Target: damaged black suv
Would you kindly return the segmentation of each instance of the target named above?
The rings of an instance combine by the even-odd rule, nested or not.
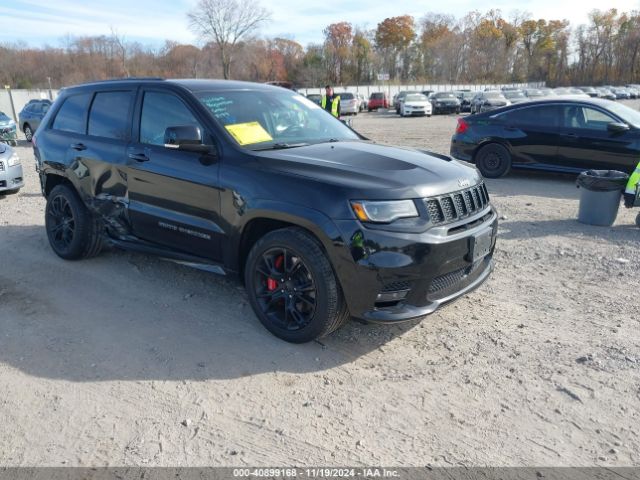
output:
[[[300,94],[277,87],[243,82],[196,80],[128,79],[88,84],[64,89],[44,119],[33,140],[43,195],[47,198],[45,225],[51,247],[58,256],[71,260],[97,255],[104,244],[146,253],[221,274],[237,274],[244,283],[254,312],[267,329],[282,339],[293,342],[306,342],[334,331],[351,316],[375,322],[395,322],[421,317],[483,283],[490,273],[498,223],[481,176],[474,168],[440,155],[371,143]]]

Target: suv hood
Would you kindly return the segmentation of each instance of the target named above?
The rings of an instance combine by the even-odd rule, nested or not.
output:
[[[482,177],[474,167],[434,153],[420,151],[412,149],[380,145],[362,141],[346,141],[340,142],[318,144],[279,151],[254,152],[263,168],[348,188],[353,193],[360,193],[365,198],[389,199],[394,198],[421,198],[443,194],[467,188],[480,182]]]

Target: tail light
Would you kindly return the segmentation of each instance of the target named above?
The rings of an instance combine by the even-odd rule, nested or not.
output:
[[[456,134],[463,134],[469,129],[469,125],[463,118],[459,118],[458,121],[456,130]]]

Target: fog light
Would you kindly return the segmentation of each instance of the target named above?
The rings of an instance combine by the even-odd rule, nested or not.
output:
[[[377,296],[376,302],[394,302],[399,301],[405,298],[410,290],[400,290],[398,291],[394,291],[379,293]]]

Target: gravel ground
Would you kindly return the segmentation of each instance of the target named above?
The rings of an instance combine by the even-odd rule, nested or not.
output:
[[[640,465],[640,328],[638,312],[640,230],[633,226],[635,211],[622,210],[614,227],[591,227],[575,222],[579,196],[571,176],[519,173],[486,183],[502,218],[495,273],[483,287],[421,321],[395,326],[364,325],[354,322],[320,342],[296,346],[279,341],[262,328],[252,312],[242,288],[234,282],[142,255],[109,250],[89,261],[65,262],[51,253],[43,227],[43,208],[31,149],[20,145],[27,185],[19,194],[0,199],[0,465],[193,465],[386,465],[543,466]],[[355,117],[354,127],[375,140],[447,152],[456,116],[404,119],[383,112]]]

